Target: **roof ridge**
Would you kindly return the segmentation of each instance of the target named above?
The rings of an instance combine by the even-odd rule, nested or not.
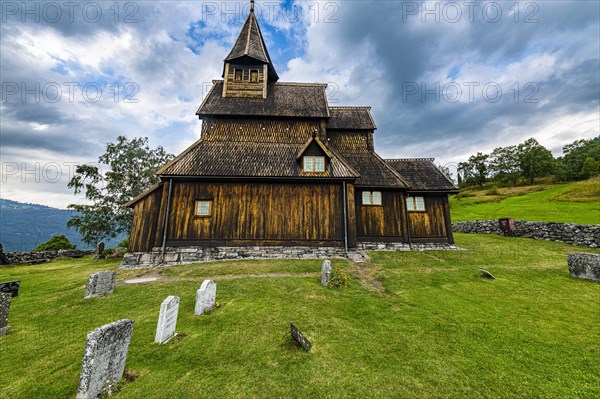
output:
[[[394,161],[427,161],[434,162],[435,160],[435,158],[395,158],[391,159],[383,159],[387,162]]]
[[[349,109],[347,110],[358,109],[362,110],[365,109],[370,110],[373,108],[370,106],[329,106],[330,109]]]
[[[273,84],[277,85],[290,86],[320,86],[327,87],[328,85],[327,83],[323,83],[297,82],[276,82]]]

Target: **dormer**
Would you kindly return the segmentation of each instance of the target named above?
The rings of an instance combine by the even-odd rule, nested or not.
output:
[[[222,97],[267,98],[268,83],[276,82],[279,78],[273,66],[259,26],[254,11],[254,1],[252,1],[249,15],[231,51],[224,61],[224,70],[223,74],[224,82]]]
[[[299,163],[303,174],[315,174],[313,175],[325,174],[333,156],[324,144],[320,141],[315,131],[312,137],[297,154],[297,159]]]

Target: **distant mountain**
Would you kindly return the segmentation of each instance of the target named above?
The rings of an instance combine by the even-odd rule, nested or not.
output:
[[[75,211],[63,210],[36,204],[18,202],[0,198],[0,241],[7,252],[22,251],[30,251],[53,236],[63,234],[80,249],[90,249],[90,246],[82,242],[80,234],[74,229],[67,228],[66,224]],[[110,248],[115,246],[127,236],[121,235],[115,239],[105,242],[106,248]]]

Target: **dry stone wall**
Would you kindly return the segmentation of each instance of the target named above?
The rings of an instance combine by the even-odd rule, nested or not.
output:
[[[530,238],[538,240],[556,241],[593,248],[600,247],[600,224],[595,224],[585,225],[581,224],[548,222],[536,222],[517,220],[515,222],[515,231],[511,232],[501,232],[498,220],[477,220],[479,221],[452,222],[453,231],[460,233],[495,234],[510,236]]]
[[[77,258],[93,254],[94,250],[58,250],[56,251],[28,252],[9,252],[6,254],[8,259],[11,264],[35,264],[48,262],[54,259],[64,257]]]

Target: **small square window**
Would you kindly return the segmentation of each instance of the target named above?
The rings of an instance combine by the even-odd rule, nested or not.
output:
[[[250,81],[253,82],[258,82],[259,72],[258,70],[251,70],[250,73]]]
[[[362,204],[365,205],[382,205],[382,195],[380,191],[363,191],[362,194]]]
[[[198,216],[210,216],[211,212],[211,201],[203,200],[199,200],[201,201],[196,201],[196,206],[195,215]]]
[[[325,172],[325,158],[322,156],[303,156],[303,172],[316,172],[320,173]]]
[[[407,196],[406,198],[407,206],[407,210],[410,211],[426,211],[425,206],[424,197],[420,196]]]

